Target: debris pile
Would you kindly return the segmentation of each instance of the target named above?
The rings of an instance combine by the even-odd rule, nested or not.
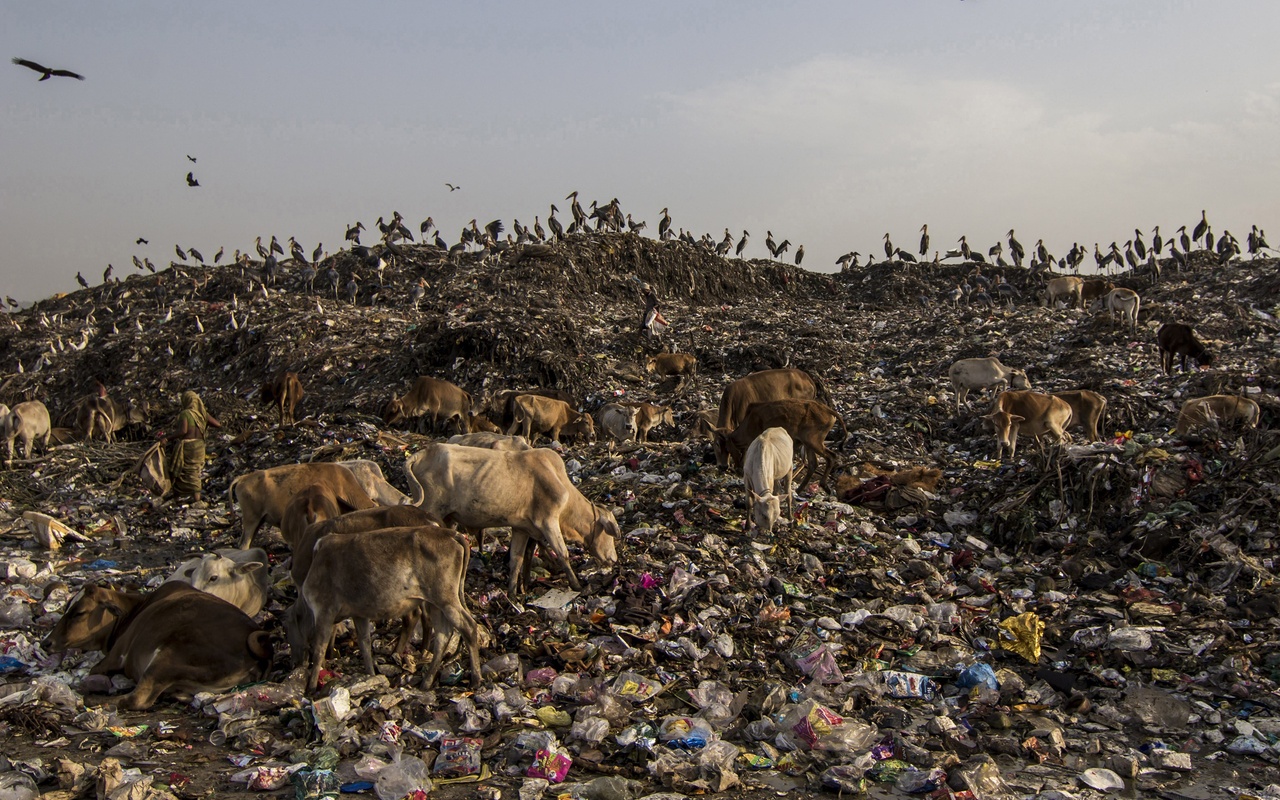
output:
[[[1036,277],[1008,269],[1019,296],[1012,307],[953,306],[946,296],[973,266],[878,264],[837,275],[810,274],[775,262],[723,260],[696,247],[607,233],[485,256],[399,246],[380,276],[351,252],[319,264],[313,290],[287,267],[276,279],[237,267],[170,270],[48,300],[9,318],[0,334],[0,362],[8,371],[0,400],[44,399],[56,419],[99,380],[115,394],[151,402],[151,427],[134,441],[60,444],[0,475],[0,742],[0,789],[16,796],[183,797],[248,788],[324,798],[340,790],[404,796],[631,798],[728,792],[863,791],[876,786],[910,794],[1085,797],[1116,790],[1280,796],[1280,588],[1276,587],[1280,355],[1277,261],[1192,261],[1192,271],[1120,280],[1144,297],[1136,336],[1099,313],[1038,306]],[[377,411],[420,374],[450,379],[483,401],[502,389],[541,386],[567,390],[587,411],[621,398],[674,407],[677,426],[655,428],[653,444],[572,442],[563,456],[582,493],[614,510],[624,532],[617,573],[588,572],[582,593],[569,592],[560,571],[538,567],[528,596],[506,596],[505,535],[486,537],[472,556],[466,594],[489,631],[484,689],[469,691],[456,658],[432,692],[415,688],[422,659],[377,649],[378,675],[365,675],[352,642],[342,637],[320,694],[307,698],[280,635],[269,682],[132,712],[114,711],[110,696],[124,687],[87,674],[99,653],[47,653],[40,642],[85,581],[156,587],[187,554],[235,544],[240,528],[223,490],[242,471],[298,461],[373,458],[401,491],[403,457],[431,438],[382,426]],[[706,439],[685,438],[699,410],[715,409],[727,380],[786,364],[820,377],[850,429],[834,494],[798,486],[797,519],[768,536],[752,532],[741,476],[718,470]],[[982,392],[957,412],[946,368],[958,358],[990,356],[1026,370],[1036,390],[1092,389],[1109,400],[1100,441],[1019,450],[1018,461],[996,462]],[[156,502],[138,479],[136,466],[190,387],[227,426],[210,444],[207,508]],[[1250,396],[1263,410],[1256,431],[1211,425],[1183,438],[1171,434],[1182,400],[1221,391]],[[1189,321],[1218,357],[1211,370],[1163,375],[1153,331],[1169,320]],[[307,390],[296,427],[278,430],[256,389],[283,367],[299,372]],[[297,592],[288,579],[288,549],[274,533],[259,539],[271,556],[273,597],[259,618],[271,631]],[[677,390],[645,374],[642,361],[663,346],[696,354],[699,376]],[[672,326],[658,343],[637,331],[644,283],[654,289]],[[362,275],[354,304],[322,277]],[[409,289],[421,279],[431,287],[415,305]]]

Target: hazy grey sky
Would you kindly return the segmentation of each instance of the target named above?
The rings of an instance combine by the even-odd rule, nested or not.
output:
[[[1280,122],[1280,3],[1223,1],[1005,0],[600,3],[64,2],[0,3],[0,235],[0,293],[28,300],[73,288],[77,269],[95,285],[108,262],[125,275],[135,253],[165,265],[179,243],[210,256],[220,247],[250,249],[256,234],[337,250],[346,224],[401,210],[412,227],[431,214],[451,241],[470,218],[533,221],[575,188],[585,200],[616,198],[654,234],[661,207],[695,234],[752,231],[748,254],[763,257],[765,229],[806,247],[805,267],[828,269],[847,250],[878,253],[886,230],[903,249],[915,250],[922,222],[944,251],[963,233],[984,251],[1013,226],[1025,247],[1041,237],[1060,256],[1075,242],[1107,245],[1159,223],[1166,236],[1207,208],[1212,226],[1243,238],[1250,225],[1276,226]],[[16,56],[83,73],[88,80],[49,79],[7,62]],[[190,167],[202,186],[184,184]]]

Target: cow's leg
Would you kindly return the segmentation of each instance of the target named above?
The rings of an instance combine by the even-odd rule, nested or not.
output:
[[[512,528],[509,552],[509,576],[508,595],[514,597],[528,586],[521,587],[524,581],[523,573],[526,565],[528,541],[529,537],[526,531],[516,528]]]
[[[240,551],[248,549],[254,536],[260,529],[265,519],[262,514],[245,516],[242,506],[242,536],[239,546]]]
[[[353,618],[358,644],[366,671],[370,675],[376,674],[372,651],[372,634],[373,622],[367,618]]]
[[[332,611],[326,607],[317,612],[313,607],[314,626],[312,633],[309,657],[310,663],[310,670],[308,675],[307,692],[314,693],[318,687],[319,675],[322,669],[329,645],[331,641],[335,622]]]
[[[582,586],[571,566],[569,553],[560,526],[560,512],[564,506],[563,502],[554,506],[552,514],[548,514],[538,527],[542,531],[546,545],[561,563],[571,586],[576,591],[581,590]]]
[[[150,708],[162,692],[169,687],[168,683],[158,681],[152,674],[143,674],[137,683],[133,691],[121,698],[117,703],[118,708],[126,710],[141,710]]]
[[[412,643],[412,639],[419,621],[423,618],[421,605],[402,617],[401,622],[401,629],[394,645],[393,653],[401,655],[408,653]],[[424,630],[424,638],[427,633]]]

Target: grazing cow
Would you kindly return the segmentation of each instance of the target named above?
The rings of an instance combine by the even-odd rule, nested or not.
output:
[[[745,417],[750,406],[755,403],[784,400],[820,400],[830,405],[830,397],[817,379],[802,370],[786,368],[760,371],[731,382],[725,389],[722,395],[716,427],[730,431],[737,427]]]
[[[1134,291],[1123,287],[1114,289],[1102,297],[1095,300],[1090,309],[1097,311],[1103,308],[1109,311],[1113,319],[1117,318],[1128,324],[1132,330],[1136,331],[1140,305],[1140,296]]]
[[[533,448],[529,440],[522,436],[509,436],[501,433],[479,432],[474,432],[466,435],[456,435],[450,438],[447,443],[457,445],[504,451],[525,451]]]
[[[596,563],[610,569],[617,561],[615,539],[621,532],[611,511],[589,501],[569,480],[562,457],[550,449],[542,448],[519,452],[504,452],[436,443],[406,459],[405,469],[415,503],[446,522],[477,531],[493,527],[512,527],[509,592],[516,595],[524,572],[526,540],[531,537],[550,549],[567,574],[570,584],[576,590],[582,587],[570,565],[566,540],[583,542]]]
[[[30,460],[34,443],[37,439],[41,440],[42,449],[47,452],[52,428],[48,410],[41,401],[27,401],[18,404],[11,409],[0,403],[0,432],[7,444],[7,465],[12,466],[16,439],[21,441],[24,459]]]
[[[268,634],[240,609],[220,598],[177,581],[164,583],[147,597],[87,584],[48,637],[49,648],[56,650],[71,648],[104,650],[107,655],[90,670],[90,675],[123,673],[137,684],[133,691],[118,702],[119,708],[135,710],[149,709],[161,694],[170,690],[187,695],[198,692],[224,692],[236,686],[262,679],[270,665],[272,655]]]
[[[470,418],[469,428],[473,432],[502,433],[502,429],[488,418],[485,414],[473,412]]]
[[[517,398],[524,395],[534,395],[562,401],[571,406],[576,405],[574,398],[563,391],[552,389],[530,389],[528,390],[505,390],[497,393],[493,398],[488,408],[491,416],[496,418],[496,422],[500,432],[510,427],[515,419],[515,403]]]
[[[133,424],[141,424],[147,421],[147,405],[135,404],[132,400],[122,404],[107,396],[102,395],[84,398],[77,409],[76,425],[77,430],[85,441],[91,440],[95,433],[101,433],[104,440],[110,443],[115,441],[116,433]]]
[[[804,448],[807,471],[800,482],[805,487],[816,472],[818,455],[827,461],[819,483],[825,487],[837,460],[836,455],[825,446],[825,439],[838,421],[842,430],[841,442],[847,437],[847,429],[843,419],[828,406],[814,400],[781,400],[753,404],[739,426],[731,431],[719,428],[714,431],[717,461],[722,467],[730,465],[741,468],[746,450],[755,439],[768,428],[781,427]]]
[[[342,508],[332,489],[323,484],[311,484],[294,493],[283,509],[279,525],[282,537],[291,550],[295,550],[306,529],[311,525],[341,516]]]
[[[429,377],[419,377],[409,392],[388,402],[383,411],[384,424],[390,425],[415,418],[419,419],[419,431],[424,430],[429,420],[431,430],[435,430],[440,420],[455,419],[462,433],[468,433],[472,400],[469,394],[450,382]]]
[[[675,418],[672,409],[646,403],[625,403],[621,405],[632,407],[636,409],[636,417],[637,439],[641,442],[647,442],[650,431],[657,426],[664,424],[675,428]],[[714,415],[711,415],[711,422],[714,423]]]
[[[377,504],[383,506],[400,505],[409,503],[409,498],[389,483],[386,479],[379,465],[374,461],[363,459],[353,459],[335,463],[349,470],[360,484],[368,496]]]
[[[336,621],[349,617],[354,619],[365,669],[374,674],[371,641],[372,623],[378,620],[400,618],[415,614],[424,602],[429,608],[433,632],[430,647],[432,662],[421,683],[424,690],[432,685],[442,665],[444,649],[452,630],[460,633],[467,644],[474,686],[480,685],[479,627],[461,599],[468,553],[465,547],[452,535],[434,526],[403,528],[325,537],[316,542],[312,564],[300,592],[299,606],[304,604],[312,619],[309,654],[308,691],[314,693]],[[290,614],[295,621],[301,615]]]
[[[1039,439],[1041,435],[1051,434],[1057,443],[1069,441],[1065,430],[1072,418],[1072,407],[1064,400],[1054,396],[1030,391],[1005,391],[997,397],[993,412],[984,416],[993,421],[997,443],[996,460],[1002,459],[1004,449],[1008,447],[1010,459],[1015,458],[1018,435],[1023,434]]]
[[[706,410],[698,410],[694,415],[686,436],[686,440],[703,439],[713,438],[718,415],[718,411]]]
[[[692,381],[696,379],[697,367],[697,359],[693,354],[685,353],[662,353],[649,358],[646,364],[646,372],[664,377],[679,376],[682,385],[687,381]]]
[[[1101,279],[1089,279],[1083,281],[1080,297],[1080,304],[1082,308],[1092,304],[1097,299],[1104,296],[1115,288],[1114,283],[1109,280]]]
[[[765,429],[748,447],[743,465],[744,479],[752,520],[756,528],[771,535],[780,515],[780,498],[774,491],[779,480],[785,480],[788,520],[794,519],[794,497],[792,483],[794,472],[794,451],[792,439],[785,430],[779,427]]]
[[[330,492],[341,510],[348,511],[370,508],[376,505],[350,471],[340,465],[331,463],[306,463],[281,466],[240,475],[231,482],[228,491],[229,506],[239,503],[243,531],[239,549],[248,549],[254,535],[264,523],[280,526],[285,508],[295,495],[313,485],[319,485]]]
[[[291,545],[292,552],[291,575],[295,585],[300,587],[306,579],[312,559],[315,543],[326,535],[363,532],[402,527],[417,527],[425,525],[440,525],[442,521],[438,517],[414,505],[401,505],[381,507],[356,511],[319,521],[307,526]]]
[[[622,442],[636,439],[638,435],[637,416],[637,409],[632,406],[627,406],[617,403],[608,403],[596,411],[601,430],[605,432],[616,441]]]
[[[997,357],[960,359],[951,365],[948,372],[955,394],[955,404],[957,414],[972,389],[993,388],[998,392],[1010,386],[1015,389],[1025,390],[1031,388],[1025,370],[1005,367]]]
[[[1068,429],[1080,425],[1088,442],[1100,440],[1100,427],[1104,418],[1107,405],[1107,399],[1100,394],[1086,390],[1077,391],[1056,392],[1052,395],[1063,400],[1071,407],[1072,417],[1066,428]]]
[[[186,560],[165,582],[175,581],[191,585],[195,588],[221,598],[234,605],[250,617],[256,616],[265,604],[270,588],[267,553],[261,548],[242,549],[224,548],[215,552]]]
[[[1207,366],[1212,364],[1214,357],[1195,336],[1190,326],[1182,323],[1171,322],[1162,325],[1157,334],[1157,340],[1161,358],[1162,367],[1165,374],[1171,373],[1175,356],[1180,356],[1180,370],[1186,373],[1188,357],[1192,358],[1198,366]]]
[[[261,396],[264,403],[269,404],[274,404],[278,407],[280,420],[279,427],[283,428],[286,424],[291,425],[295,424],[295,408],[304,395],[302,384],[296,372],[282,370],[275,378],[264,383],[261,388]]]
[[[1212,395],[1189,399],[1183,403],[1176,425],[1175,432],[1178,436],[1186,435],[1192,428],[1216,422],[1222,424],[1238,423],[1244,428],[1256,428],[1261,413],[1258,403],[1249,398],[1233,395]]]
[[[1081,300],[1084,282],[1081,278],[1073,276],[1053,278],[1047,282],[1043,297],[1045,304],[1049,307],[1054,307],[1059,300],[1067,300],[1069,308],[1076,307],[1084,308]]]
[[[561,432],[569,435],[584,435],[589,443],[595,441],[594,423],[589,415],[574,410],[569,404],[562,401],[535,395],[521,395],[515,399],[515,412],[513,421],[506,433],[511,436],[519,429],[522,435],[532,443],[534,433],[545,433],[558,445]]]

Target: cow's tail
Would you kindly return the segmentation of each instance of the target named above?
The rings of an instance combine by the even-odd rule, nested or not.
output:
[[[425,489],[412,468],[421,460],[424,451],[420,451],[406,458],[403,467],[403,471],[410,487],[410,494],[411,504],[420,508],[425,500]]]
[[[238,484],[244,476],[238,476],[231,481],[228,487],[227,494],[228,510],[235,508],[237,501],[235,491]]]
[[[839,424],[841,431],[841,439],[838,448],[841,452],[845,451],[849,435],[846,423],[842,415],[833,409],[832,410],[836,420]]]
[[[815,397],[821,402],[834,409],[833,400],[823,381],[816,375],[807,371],[806,373],[813,382],[815,387]]]

